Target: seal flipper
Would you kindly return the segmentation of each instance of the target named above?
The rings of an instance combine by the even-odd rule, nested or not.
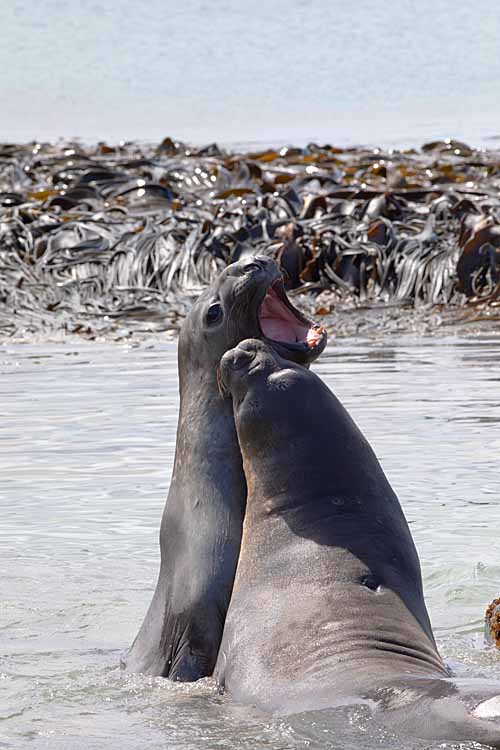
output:
[[[210,622],[205,622],[204,613],[197,608],[192,611],[186,612],[182,619],[187,623],[184,629],[178,627],[175,636],[175,643],[170,645],[170,657],[168,661],[167,670],[163,676],[175,681],[186,682],[192,682],[212,675],[217,657],[218,644],[220,643],[223,626],[223,622],[214,607],[205,608],[213,613]]]
[[[162,584],[161,572],[152,600],[140,629],[128,652],[121,660],[121,667],[130,673],[141,673],[156,676],[164,676],[168,674],[169,664],[169,655],[165,653],[162,647],[164,639],[163,638],[166,603],[166,595],[165,588]]]
[[[167,601],[175,599],[173,592],[165,586],[165,576],[160,574],[155,593],[141,628],[128,653],[121,661],[121,667],[130,672],[139,672],[150,675],[166,677],[174,681],[191,682],[211,675],[215,664],[223,626],[223,620],[216,604],[216,596],[210,597],[208,603],[201,598],[206,607],[199,605],[180,613],[172,613]]]
[[[198,638],[192,633],[189,625],[183,628],[178,618],[165,619],[156,616],[156,604],[153,598],[149,612],[128,654],[121,661],[121,666],[128,671],[142,673],[156,676],[167,677],[173,681],[192,682],[211,675],[215,661],[213,643]],[[186,612],[185,623],[190,623],[191,619]],[[165,642],[167,632],[169,636],[169,643]]]
[[[168,676],[169,679],[182,682],[193,682],[204,677],[211,675],[213,668],[213,662],[202,649],[196,650],[192,648],[191,640],[187,639],[184,646],[180,648],[176,655],[169,664],[167,673],[162,676]]]
[[[467,696],[462,694],[455,684],[446,680],[423,680],[421,685],[416,681],[378,691],[378,707],[373,714],[376,722],[395,732],[432,741],[474,741],[500,749],[500,713],[494,714],[497,722],[481,717],[486,715],[477,709],[491,701],[500,700],[500,695],[483,701],[473,712],[467,704]],[[495,688],[491,688],[485,692],[489,697]]]

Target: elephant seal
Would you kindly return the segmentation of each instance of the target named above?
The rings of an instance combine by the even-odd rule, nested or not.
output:
[[[495,714],[500,687],[474,683],[460,692],[448,673],[437,650],[423,596],[419,560],[403,511],[369,444],[329,388],[314,373],[286,361],[263,342],[250,339],[224,355],[220,367],[222,384],[230,391],[248,491],[239,562],[215,672],[218,684],[234,698],[280,716],[365,701],[386,725],[401,732],[426,739],[472,739],[500,746],[500,727],[470,714],[487,697],[486,711]]]
[[[302,315],[287,299],[280,270],[272,259],[257,256],[228,266],[211,286],[205,290],[193,305],[180,331],[178,350],[180,405],[174,466],[160,531],[161,564],[156,589],[142,626],[121,666],[129,671],[167,677],[175,680],[190,681],[213,674],[238,558],[246,496],[246,486],[233,418],[231,401],[220,394],[216,372],[222,355],[244,338],[255,337],[271,341],[285,358],[307,365],[321,353],[327,343],[325,330]]]

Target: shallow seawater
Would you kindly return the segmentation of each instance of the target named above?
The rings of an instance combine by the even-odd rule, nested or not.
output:
[[[0,426],[0,579],[0,748],[174,748],[194,750],[200,747],[250,750],[266,748],[430,748],[429,744],[391,737],[375,727],[362,708],[308,714],[284,720],[271,720],[220,697],[209,679],[194,685],[176,685],[163,680],[128,675],[118,668],[119,658],[135,636],[152,595],[158,567],[158,530],[173,460],[178,402],[175,344],[154,340],[134,346],[78,343],[5,346],[0,349],[0,392],[2,407]],[[459,675],[500,676],[500,655],[483,645],[482,617],[486,604],[500,593],[500,543],[498,533],[500,422],[500,339],[452,337],[439,339],[400,339],[390,343],[345,340],[331,345],[315,368],[348,408],[372,444],[403,505],[420,554],[428,604],[438,643],[449,664]]]
[[[328,0],[268,0],[207,2],[203,0],[149,0],[148,4],[125,0],[81,0],[76,4],[53,0],[12,0],[2,3],[0,61],[3,70],[0,138],[16,141],[78,136],[93,141],[131,139],[155,141],[169,135],[192,142],[307,142],[313,139],[341,144],[363,142],[397,145],[450,136],[482,142],[485,137],[499,137],[500,58],[498,51],[500,16],[493,0],[458,3],[454,0],[399,0],[395,2]]]

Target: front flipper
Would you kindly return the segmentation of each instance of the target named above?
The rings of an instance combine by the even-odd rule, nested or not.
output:
[[[167,602],[174,599],[171,588],[166,586],[165,576],[160,575],[154,596],[141,628],[128,653],[121,661],[121,667],[130,672],[164,677],[175,681],[190,682],[212,675],[214,669],[223,629],[224,619],[216,594],[206,594],[201,597],[201,602],[181,612],[173,611]]]
[[[460,686],[455,680],[444,679],[416,679],[399,683],[379,691],[373,696],[377,702],[378,708],[375,712],[375,719],[394,732],[427,740],[442,741],[473,741],[500,748],[500,711],[495,715],[491,712],[481,711],[481,706],[494,705],[500,710],[500,685],[487,685],[482,681],[467,681],[467,685]]]

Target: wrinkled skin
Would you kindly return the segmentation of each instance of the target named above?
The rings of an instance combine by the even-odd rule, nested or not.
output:
[[[244,341],[221,359],[221,378],[232,395],[235,421],[249,491],[238,567],[215,674],[218,682],[234,698],[280,715],[363,702],[371,706],[378,721],[401,733],[434,740],[476,740],[500,747],[500,726],[481,718],[493,710],[500,714],[500,686],[471,680],[465,685],[451,679],[437,651],[423,596],[419,560],[402,509],[371,448],[336,397],[316,375],[284,360],[262,341]]]
[[[259,308],[270,285],[282,277],[278,268],[269,258],[254,257],[228,266],[213,285],[202,294],[193,306],[181,330],[178,348],[180,406],[174,467],[160,532],[161,563],[156,590],[142,626],[122,665],[129,671],[164,676],[174,680],[191,681],[211,674],[215,664],[238,558],[246,496],[246,486],[233,418],[231,399],[221,393],[217,376],[220,359],[226,351],[248,336],[260,337]],[[313,348],[292,343],[279,346],[284,356],[306,365],[320,353],[326,344],[325,333]]]

